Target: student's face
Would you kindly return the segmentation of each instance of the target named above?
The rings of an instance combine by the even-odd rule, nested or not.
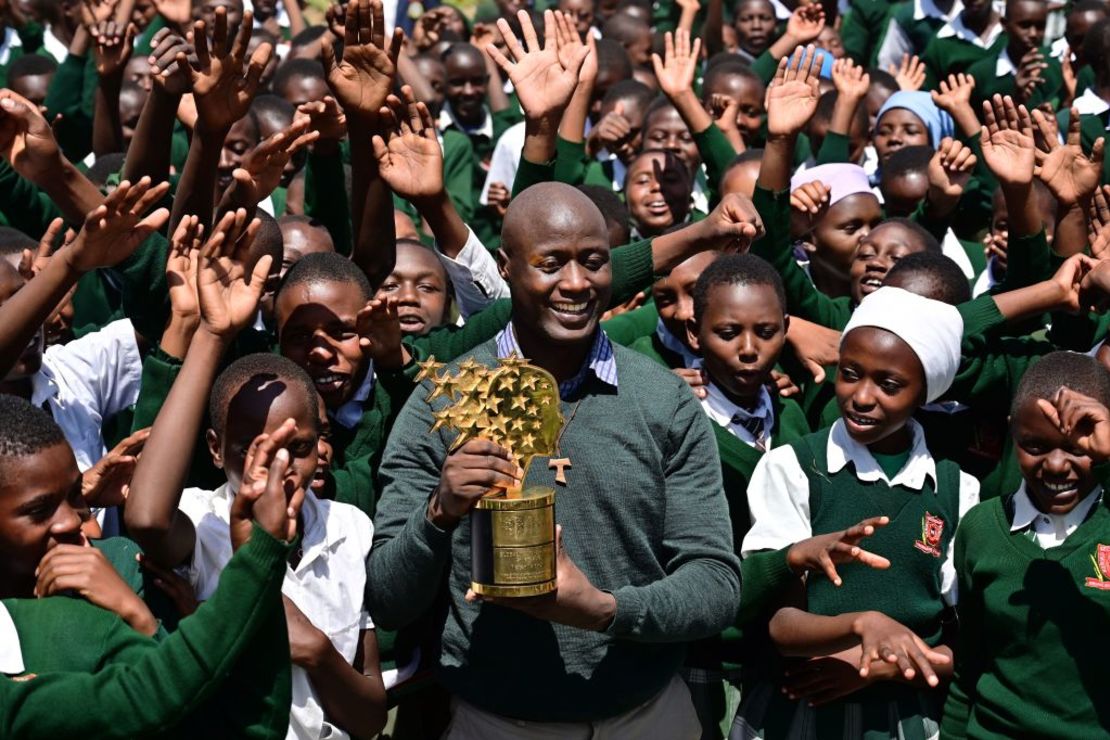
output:
[[[217,196],[231,185],[233,171],[241,166],[245,157],[259,142],[259,136],[257,128],[252,119],[248,114],[233,124],[226,137],[223,144],[217,170],[218,174],[217,183],[219,190]]]
[[[873,143],[881,161],[885,161],[891,153],[906,146],[924,145],[928,146],[932,144],[928,131],[921,119],[909,110],[900,108],[895,108],[887,111],[879,121],[873,136]]]
[[[928,189],[928,179],[926,173],[913,171],[898,176],[882,177],[880,185],[884,198],[884,205],[887,215],[893,217],[905,217],[910,215],[925,196]]]
[[[906,256],[924,250],[916,236],[899,223],[883,223],[871,230],[860,242],[851,267],[851,294],[854,302],[859,303],[865,297],[882,286],[886,275],[896,262]]]
[[[812,256],[813,260],[842,279],[848,279],[852,262],[860,243],[882,220],[882,211],[877,199],[871,193],[858,193],[837,201],[819,221],[813,232],[815,252]]]
[[[1026,0],[1008,3],[1002,25],[1010,40],[1008,48],[1013,53],[1023,54],[1042,45],[1045,36],[1048,8],[1046,3]],[[1020,60],[1014,60],[1015,64]]]
[[[428,107],[433,116],[438,115],[441,109],[445,98],[446,82],[446,73],[444,65],[440,61],[424,56],[413,57],[413,62],[418,70],[426,79],[432,91],[432,97],[423,101]]]
[[[322,78],[313,76],[299,75],[292,75],[277,93],[295,107],[305,103],[322,100],[330,92],[326,83]]]
[[[632,40],[622,43],[633,65],[638,67],[648,65],[651,58],[651,36],[650,31],[646,30]]]
[[[259,21],[264,21],[275,16],[277,9],[277,4],[276,0],[254,0],[252,2],[255,19]]]
[[[335,252],[329,234],[321,228],[298,222],[282,222],[280,225],[283,241],[283,254],[279,277],[283,278],[289,269],[308,254]]]
[[[82,497],[82,479],[69,444],[61,443],[46,448],[32,455],[20,457],[3,457],[0,462],[3,467],[3,481],[0,485],[0,570],[5,590],[24,584],[33,585],[36,569],[45,553],[58,544],[80,545],[85,543],[80,524],[89,518],[90,512]]]
[[[5,379],[9,381],[29,378],[39,371],[41,367],[44,348],[44,331],[40,328],[32,338],[13,367],[9,371]],[[5,260],[0,260],[0,305],[6,302],[19,290],[23,288],[25,281],[16,268]]]
[[[770,285],[721,285],[711,290],[707,307],[699,323],[690,322],[689,341],[702,355],[705,369],[714,383],[732,400],[740,405],[746,405],[756,400],[761,387],[769,381],[770,373],[783,349],[787,322],[778,297]]]
[[[1092,472],[1092,461],[1069,441],[1056,426],[1050,423],[1036,405],[1036,399],[1030,399],[1019,407],[1011,422],[1017,461],[1031,499],[1038,510],[1052,514],[1064,514],[1072,510],[1098,483]]]
[[[594,21],[594,5],[593,0],[561,0],[558,4],[559,9],[573,20],[579,37],[584,40]]]
[[[569,204],[563,204],[548,212],[531,232],[509,251],[502,249],[499,256],[501,274],[511,287],[514,326],[519,322],[531,334],[553,348],[561,346],[579,346],[593,336],[601,314],[608,305],[611,292],[612,275],[607,231],[601,218]]]
[[[124,143],[129,146],[138,123],[146,98],[140,89],[131,88],[121,93],[119,101],[121,125]]]
[[[625,187],[625,197],[632,219],[643,236],[656,236],[675,223],[675,218],[663,197],[660,184],[654,172],[654,167],[657,163],[660,168],[665,167],[666,157],[661,153],[643,154],[634,161],[626,174]]]
[[[717,255],[712,251],[700,253],[684,261],[666,277],[656,282],[652,288],[652,293],[659,316],[667,330],[675,337],[689,346],[687,332],[687,324],[694,319],[693,292],[698,278],[708,265],[712,263]]]
[[[876,444],[901,430],[924,399],[926,393],[924,371],[918,358],[907,343],[891,332],[873,327],[859,327],[849,332],[842,342],[835,386],[839,410],[848,432],[855,441],[864,445]]]
[[[618,70],[611,65],[607,66],[600,65],[591,99],[590,119],[595,123],[600,120],[602,109],[602,101],[610,88],[623,78]]]
[[[1089,10],[1082,12],[1073,12],[1068,15],[1066,24],[1065,37],[1071,50],[1077,55],[1081,53],[1084,38],[1092,26],[1105,18],[1106,12],[1097,10]]]
[[[692,178],[701,166],[700,155],[691,133],[676,110],[668,107],[656,110],[645,122],[644,135],[644,147],[650,149],[663,149],[673,152],[684,162]]]
[[[339,282],[321,281],[287,288],[278,295],[276,315],[281,353],[306,370],[329,409],[336,409],[352,397],[364,379],[367,365],[359,344],[357,314],[364,304],[354,286]]]
[[[770,3],[763,0],[753,0],[741,4],[737,14],[734,26],[740,48],[753,56],[758,56],[770,46],[775,28],[776,19],[774,10]]]
[[[841,59],[845,57],[846,53],[839,33],[833,25],[826,25],[816,40],[817,46],[826,50],[831,53],[834,59]]]
[[[446,97],[459,120],[468,125],[478,125],[482,119],[489,80],[484,63],[478,54],[456,52],[449,55],[445,63],[446,81]]]
[[[725,95],[738,102],[737,124],[745,144],[752,146],[758,139],[763,122],[765,89],[758,81],[742,75],[720,75],[712,79],[712,84],[705,87],[703,91],[703,100],[708,102],[713,94]]]
[[[9,88],[35,105],[41,113],[45,114],[46,110],[44,102],[54,73],[36,75],[25,75],[9,81]]]
[[[318,403],[317,467],[311,485],[312,490],[317,496],[321,495],[326,485],[334,450],[331,440],[331,431],[330,420],[327,415],[324,402],[321,398]]]
[[[398,314],[402,332],[408,335],[423,335],[446,323],[449,298],[446,274],[441,264],[431,250],[409,244],[401,244],[397,247],[395,268],[378,289],[377,298],[391,298],[397,300]]]
[[[124,79],[135,83],[145,90],[149,92],[152,87],[151,68],[148,57],[141,55],[132,55],[125,66],[124,73]]]
[[[238,491],[241,485],[246,455],[253,441],[262,433],[272,434],[289,418],[293,418],[298,428],[287,446],[290,456],[290,465],[285,474],[286,490],[308,489],[315,476],[318,462],[317,411],[311,408],[300,388],[292,388],[283,380],[274,378],[264,382],[254,378],[232,395],[227,412],[226,427],[222,435],[211,429],[208,433],[209,448],[215,465],[224,470],[232,491]]]
[[[200,16],[205,22],[210,38],[215,27],[216,12],[217,8],[222,7],[226,8],[229,35],[233,35],[242,21],[243,15],[243,6],[240,0],[205,0],[200,9]]]
[[[869,86],[868,93],[864,100],[868,114],[870,130],[874,130],[876,124],[878,113],[882,106],[886,101],[894,92],[881,84],[874,83]]]
[[[720,189],[722,196],[733,193],[740,193],[749,198],[753,195],[760,168],[760,162],[756,160],[751,160],[732,166],[722,178]]]
[[[617,10],[619,5],[619,0],[598,0],[597,5],[597,13],[602,23],[603,23],[613,16]]]

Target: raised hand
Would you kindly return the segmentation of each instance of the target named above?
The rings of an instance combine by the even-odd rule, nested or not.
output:
[[[617,102],[613,110],[603,116],[591,130],[587,139],[587,146],[595,156],[602,148],[614,154],[619,154],[622,147],[628,147],[634,137],[631,122],[625,117],[623,102]]]
[[[1016,105],[1010,96],[995,95],[991,101],[986,101],[983,106],[986,125],[981,127],[981,142],[984,159],[988,167],[1002,185],[1029,186],[1034,175],[1035,154],[1032,119],[1024,105]]]
[[[250,274],[246,271],[251,245],[260,225],[258,219],[248,220],[245,208],[225,213],[201,249],[197,273],[197,288],[201,318],[201,328],[222,339],[228,340],[251,323],[255,316],[267,279],[272,257],[267,254],[259,258]]]
[[[598,72],[598,63],[596,49],[596,41],[593,36],[588,34],[585,42],[578,34],[574,20],[569,15],[557,10],[553,14],[555,18],[557,42],[560,61],[565,67],[573,65],[583,46],[590,50],[578,73],[579,84],[594,83]]]
[[[739,100],[728,95],[713,93],[708,102],[707,110],[717,126],[733,146],[737,153],[745,151],[747,147],[744,142],[739,123]]]
[[[133,40],[137,30],[134,24],[120,24],[113,21],[104,21],[89,29],[90,34],[94,42],[94,61],[98,76],[102,78],[113,78],[121,75],[133,51]]]
[[[760,216],[749,198],[737,193],[731,193],[724,196],[719,203],[707,217],[691,227],[700,230],[700,236],[696,239],[708,248],[718,250],[745,252],[750,248],[751,243],[762,236],[766,231]]]
[[[790,57],[781,59],[774,78],[768,88],[766,101],[768,134],[773,137],[792,137],[801,131],[815,112],[820,95],[819,86],[819,74],[823,55],[811,45],[803,49],[799,49]]]
[[[697,37],[691,46],[689,32],[685,29],[680,28],[673,37],[669,31],[665,35],[665,57],[661,60],[658,54],[652,54],[653,68],[661,90],[671,99],[692,91],[693,81],[700,61],[701,39]]]
[[[118,0],[81,0],[80,6],[81,24],[90,28],[95,26],[100,23],[111,20],[115,15],[116,9],[118,5]]]
[[[273,53],[273,47],[268,43],[259,44],[247,63],[246,54],[252,33],[253,17],[250,11],[245,12],[234,41],[229,41],[226,8],[216,8],[213,37],[210,48],[204,20],[194,23],[193,41],[196,53],[196,62],[190,66],[191,84],[198,117],[196,125],[198,130],[211,133],[224,132],[246,114],[257,90],[263,73]],[[187,61],[186,54],[182,52],[177,55],[177,63],[184,65]],[[247,67],[245,77],[242,69],[246,61]]]
[[[37,107],[10,90],[2,89],[0,93],[0,156],[7,160],[19,175],[38,184],[45,177],[50,176],[63,161],[51,126],[39,112]]]
[[[866,519],[847,529],[812,537],[797,543],[790,547],[787,553],[787,563],[791,570],[798,574],[805,572],[822,572],[837,588],[843,583],[836,569],[836,565],[852,562],[858,562],[877,569],[888,569],[890,564],[889,560],[862,549],[859,545],[862,539],[873,535],[877,529],[887,525],[890,521],[888,517],[883,516]]]
[[[1032,48],[1021,58],[1015,77],[1015,82],[1019,97],[1023,101],[1028,100],[1037,86],[1044,83],[1042,73],[1048,66],[1042,53],[1036,48]]]
[[[438,142],[434,123],[426,105],[415,100],[411,86],[402,87],[403,101],[391,95],[388,100],[389,105],[381,109],[382,133],[373,135],[372,144],[380,175],[395,193],[410,201],[437,196],[444,191],[442,150]]]
[[[310,121],[310,128],[318,132],[320,141],[330,141],[337,142],[346,137],[347,133],[346,117],[343,113],[337,101],[329,94],[320,101],[314,101],[302,104],[298,108],[294,120],[307,117]]]
[[[925,82],[926,72],[924,63],[915,55],[904,54],[898,68],[893,64],[888,65],[888,71],[895,79],[901,91],[919,91]]]
[[[82,473],[82,498],[90,507],[108,507],[121,505],[126,501],[132,476],[140,453],[150,433],[150,428],[145,428],[134,433],[124,439],[91,467]]]
[[[958,200],[963,193],[977,161],[970,148],[956,140],[946,137],[929,162],[928,171],[930,203],[939,199]]]
[[[384,13],[380,0],[350,0],[346,7],[344,21],[344,43],[341,59],[337,60],[332,40],[326,37],[322,47],[323,61],[330,89],[348,117],[355,117],[367,123],[374,123],[393,86],[396,70],[396,62],[403,40],[403,33],[400,28],[395,28],[388,50],[385,45],[385,28]]]
[[[849,58],[835,60],[832,69],[832,79],[838,95],[857,101],[863,100],[867,95],[870,84],[870,78],[864,67],[857,65]]]
[[[295,121],[288,129],[278,132],[259,144],[243,158],[242,166],[232,172],[233,183],[230,188],[234,192],[234,201],[241,205],[256,205],[270,195],[280,184],[284,168],[297,153],[319,138],[319,132],[310,130],[311,118],[303,118]]]
[[[144,177],[133,185],[125,180],[106,198],[105,202],[87,215],[84,225],[74,241],[60,249],[56,254],[67,260],[72,268],[82,273],[98,268],[114,266],[130,255],[150,235],[164,226],[170,216],[168,210],[162,207],[144,217],[146,211],[165,196],[169,188],[167,181],[151,187],[150,177]]]
[[[52,220],[34,252],[29,249],[22,250],[18,269],[22,277],[28,281],[32,279],[45,268],[54,250],[55,242],[65,229],[65,221],[59,217]],[[71,241],[75,235],[71,232],[67,241]]]
[[[299,511],[304,499],[304,489],[287,490],[292,486],[286,482],[286,473],[290,465],[290,456],[286,446],[298,429],[293,419],[288,419],[271,434],[262,434],[255,438],[246,454],[242,483],[232,502],[230,514],[230,531],[233,549],[237,550],[250,539],[252,520],[276,539],[289,542],[296,536]]]
[[[589,47],[579,45],[576,52],[568,58],[561,58],[554,14],[545,10],[545,37],[542,47],[527,11],[521,10],[518,14],[527,48],[527,52],[504,19],[498,19],[498,27],[505,41],[511,60],[495,47],[487,47],[486,51],[511,80],[527,118],[534,121],[545,121],[554,132],[578,82],[579,72],[589,52]]]
[[[806,215],[810,220],[814,220],[829,204],[831,188],[820,181],[816,180],[803,184],[790,193],[790,202],[792,209]]]
[[[1072,107],[1065,145],[1061,145],[1056,134],[1055,119],[1038,109],[1033,111],[1032,118],[1041,133],[1039,147],[1035,149],[1035,174],[1055,196],[1059,204],[1065,206],[1074,205],[1091,197],[1100,182],[1103,164],[1104,138],[1095,140],[1090,156],[1083,153],[1080,141],[1080,121],[1078,111]]]
[[[1089,213],[1088,228],[1088,237],[1091,255],[1096,259],[1102,260],[1110,256],[1110,186],[1104,185],[1095,189]]]
[[[820,3],[798,5],[791,14],[787,22],[785,34],[797,45],[808,44],[816,40],[824,29],[826,24],[824,10]]]
[[[974,78],[964,73],[949,74],[948,79],[939,81],[939,91],[934,90],[930,93],[933,101],[939,108],[955,116],[955,109],[961,106],[971,106],[971,96],[975,86]]]
[[[191,91],[190,63],[197,63],[195,48],[186,39],[169,28],[163,28],[158,31],[151,40],[152,51],[148,59],[151,66],[152,81],[169,95],[179,96]],[[184,55],[185,63],[179,63],[179,58]]]
[[[372,299],[357,313],[356,326],[359,336],[360,349],[380,367],[387,369],[399,369],[406,364],[408,356],[402,345],[403,336],[398,314],[396,299]]]
[[[192,4],[190,0],[152,0],[156,10],[165,20],[179,28],[184,28],[188,23],[192,16]]]
[[[204,227],[197,216],[186,215],[180,221],[170,242],[170,252],[167,260],[166,273],[172,315],[191,321],[199,321],[199,303],[196,280],[200,251],[203,244]]]

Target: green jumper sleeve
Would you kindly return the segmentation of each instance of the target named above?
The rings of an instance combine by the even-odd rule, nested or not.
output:
[[[9,225],[36,239],[40,238],[45,232],[52,220],[63,215],[51,199],[36,186],[18,174],[7,161],[0,159],[0,209]]]
[[[816,156],[816,165],[820,165],[832,163],[848,163],[850,159],[850,139],[842,133],[828,132],[824,138]]]
[[[65,156],[72,161],[79,162],[91,151],[92,119],[91,112],[85,110],[83,106],[86,95],[85,86],[87,82],[87,57],[68,54],[57,69],[49,87],[44,103],[47,109],[47,119],[52,120],[58,115],[63,116],[56,126],[56,138]]]
[[[747,624],[764,612],[774,601],[784,588],[797,581],[798,577],[788,568],[786,556],[790,546],[779,550],[753,553],[742,560],[742,580],[743,586],[736,624],[741,627]]]
[[[619,315],[604,322],[602,326],[610,340],[623,346],[630,346],[642,337],[649,336],[655,332],[659,319],[658,312],[653,302],[649,302],[643,306]]]
[[[165,272],[169,251],[169,243],[163,235],[156,233],[146,239],[135,252],[113,269],[115,275],[119,277],[123,286],[123,306],[125,315],[131,320],[140,335],[152,341],[161,336],[169,316],[168,287]]]
[[[556,143],[556,157],[554,165],[554,176],[556,181],[572,185],[578,185],[584,183],[587,164],[589,160],[586,154],[585,142],[571,142],[559,136]]]
[[[554,161],[538,164],[530,162],[522,156],[518,168],[512,189],[512,197],[516,197],[521,192],[531,186],[539,183],[553,181],[555,177],[555,165]]]
[[[1009,239],[1006,276],[991,292],[996,294],[1029,286],[1048,279],[1052,276],[1051,255],[1044,228],[1037,233]]]
[[[349,199],[345,185],[345,176],[340,151],[333,154],[320,154],[310,150],[305,167],[305,214],[323,224],[330,234],[336,251],[346,256],[350,255],[353,243]]]
[[[774,58],[767,49],[751,63],[751,70],[767,85],[773,79],[777,70],[780,60]]]
[[[169,355],[157,346],[143,360],[140,391],[135,404],[132,428],[132,432],[152,426],[173,385],[183,365],[182,360]]]
[[[694,136],[694,140],[706,169],[709,192],[709,204],[710,208],[714,207],[720,199],[720,183],[723,176],[738,154],[735,149],[715,123],[711,123],[709,127]]]
[[[478,197],[474,190],[476,160],[472,144],[468,136],[457,131],[449,129],[443,133],[444,173],[443,171],[445,189],[463,221],[469,224],[474,218]]]

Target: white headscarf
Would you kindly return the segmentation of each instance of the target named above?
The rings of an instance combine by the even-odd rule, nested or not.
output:
[[[880,328],[895,334],[909,345],[920,361],[925,373],[927,403],[931,403],[941,397],[949,388],[954,380],[960,363],[963,320],[956,307],[938,301],[929,299],[896,287],[887,286],[879,289],[864,298],[852,315],[842,334],[841,343],[853,329],[864,327]]]

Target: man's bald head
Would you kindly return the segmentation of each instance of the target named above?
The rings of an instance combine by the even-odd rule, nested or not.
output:
[[[596,234],[607,236],[607,228],[604,217],[598,208],[588,197],[572,186],[556,182],[545,182],[531,186],[512,199],[503,220],[502,239],[502,249],[510,256],[521,253],[521,249],[547,240],[557,234],[569,231],[581,234],[584,230],[597,229]]]

